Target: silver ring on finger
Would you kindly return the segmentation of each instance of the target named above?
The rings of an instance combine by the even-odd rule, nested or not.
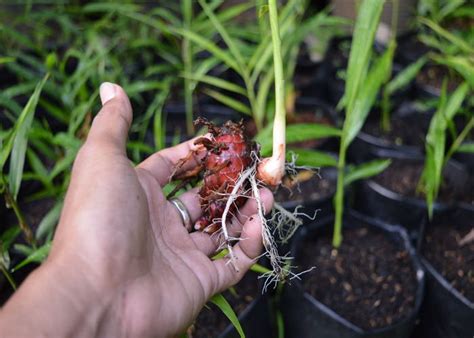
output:
[[[190,230],[192,228],[192,224],[191,219],[189,212],[183,202],[177,198],[173,198],[169,200],[172,204],[177,210],[181,218],[186,229]]]

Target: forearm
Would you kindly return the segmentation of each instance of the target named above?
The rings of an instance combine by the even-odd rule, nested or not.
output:
[[[0,331],[3,337],[30,337],[34,336],[63,337],[81,336],[88,337],[94,337],[99,333],[102,320],[107,314],[109,300],[105,294],[98,295],[87,280],[87,276],[82,276],[81,269],[77,269],[73,264],[66,267],[58,260],[47,262],[31,274],[0,312]]]

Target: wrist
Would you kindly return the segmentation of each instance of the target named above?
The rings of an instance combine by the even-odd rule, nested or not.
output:
[[[104,293],[99,294],[97,290],[83,273],[83,269],[77,267],[71,262],[64,262],[60,259],[50,259],[31,274],[9,301],[2,310],[0,318],[0,330],[7,336],[82,336],[93,337],[98,335],[103,319],[109,317],[107,314],[111,297]]]

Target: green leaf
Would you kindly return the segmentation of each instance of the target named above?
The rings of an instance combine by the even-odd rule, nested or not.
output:
[[[452,120],[456,114],[460,111],[461,106],[468,92],[469,88],[468,84],[466,83],[462,83],[464,84],[459,85],[457,89],[452,93],[447,104],[446,108],[444,112],[444,115],[447,120],[448,121],[452,121]]]
[[[358,165],[349,167],[348,173],[346,175],[344,179],[344,185],[346,186],[358,180],[368,178],[377,175],[385,170],[391,163],[391,159],[383,159],[381,160],[376,160]]]
[[[440,36],[447,40],[458,48],[462,51],[472,55],[474,54],[474,48],[462,39],[451,33],[436,23],[431,20],[427,18],[419,17],[419,21],[430,28],[436,33]]]
[[[346,99],[348,110],[351,110],[358,93],[361,83],[364,83],[365,77],[369,64],[371,52],[375,35],[385,1],[381,0],[364,0],[360,5],[354,31],[348,65],[345,92]]]
[[[217,31],[218,31],[224,41],[229,48],[230,52],[235,59],[240,70],[243,70],[244,65],[244,61],[239,48],[233,38],[231,38],[226,29],[215,15],[211,8],[207,5],[205,1],[201,0],[198,0],[201,6],[206,14],[207,15]]]
[[[0,64],[8,63],[10,62],[14,62],[16,59],[13,57],[0,57]]]
[[[456,152],[467,153],[474,153],[474,142],[467,142],[462,144],[457,148]]]
[[[161,90],[165,88],[163,82],[159,81],[137,81],[125,86],[124,89],[130,97],[140,93],[147,91],[152,91]]]
[[[441,8],[437,16],[437,20],[440,21],[444,19],[446,17],[453,14],[455,11],[457,9],[465,3],[465,0],[449,0],[451,1],[447,1],[445,5]]]
[[[287,144],[311,140],[315,140],[319,138],[332,137],[339,137],[341,134],[341,130],[331,126],[314,123],[300,123],[296,124],[290,124],[286,126],[286,140]],[[273,123],[270,123],[262,129],[256,137],[256,141],[261,145],[261,152],[263,156],[270,154],[272,149],[272,139]]]
[[[183,77],[196,81],[197,81],[212,85],[221,89],[236,93],[243,95],[247,95],[246,89],[240,86],[233,83],[213,76],[209,76],[205,75],[198,76],[191,74],[183,74]]]
[[[32,250],[28,257],[18,264],[12,269],[12,271],[16,271],[21,268],[31,263],[41,263],[45,260],[48,255],[51,248],[52,241],[46,243],[42,246],[34,250]]]
[[[296,162],[296,166],[319,167],[337,167],[337,159],[327,153],[314,150],[299,148],[290,148],[287,153],[287,160],[290,161],[292,160],[292,152],[297,155]]]
[[[457,71],[469,84],[474,89],[474,61],[468,57],[460,56],[441,56],[443,57],[434,56],[433,59],[437,62],[445,65]]]
[[[454,11],[453,11],[451,15],[454,17],[474,17],[474,6],[463,6],[460,8],[458,8]]]
[[[380,88],[389,75],[391,67],[395,45],[391,44],[381,57],[376,60],[374,66],[371,68],[363,82],[361,83],[356,96],[352,104],[348,104],[346,111],[346,117],[343,128],[342,146],[347,148],[352,141],[359,132],[363,125],[366,119],[368,114],[374,103]]]
[[[36,233],[36,238],[39,239],[45,238],[48,234],[52,234],[53,230],[58,222],[61,212],[63,204],[63,202],[59,200],[55,205],[43,218],[38,226]]]
[[[286,137],[287,143],[299,142],[334,136],[340,136],[342,132],[340,129],[328,125],[313,123],[298,123],[294,124],[289,124],[286,128]]]
[[[339,152],[338,166],[338,175],[336,193],[334,198],[335,210],[335,218],[332,244],[336,249],[342,244],[342,223],[344,204],[344,180],[346,161],[346,152],[349,145],[361,129],[374,102],[381,84],[386,82],[390,73],[396,43],[393,39],[384,54],[377,60],[369,73],[369,66],[371,59],[372,47],[384,4],[384,1],[376,0],[363,0],[359,7],[354,31],[346,76],[345,92],[337,108],[345,108],[346,116],[344,121]]]
[[[408,66],[390,81],[387,85],[386,90],[389,96],[402,88],[406,86],[411,82],[412,82],[419,72],[421,68],[425,65],[427,61],[426,57],[422,57]]]
[[[38,176],[43,177],[47,182],[48,172],[48,171],[34,151],[30,149],[27,149],[27,157],[30,164],[33,170]]]
[[[32,124],[36,107],[41,91],[49,76],[48,73],[38,84],[34,92],[27,103],[14,127],[14,135],[12,146],[8,182],[9,180],[9,188],[14,200],[17,197],[20,187],[24,164],[28,140],[28,134]],[[0,168],[3,168],[4,162],[3,157],[0,161]]]
[[[218,5],[210,3],[208,5],[210,10],[214,12],[219,22],[223,24],[233,19],[241,14],[247,10],[255,6],[255,4],[251,2],[247,2],[231,6],[227,9],[220,8],[218,13],[215,11]],[[197,19],[192,23],[192,29],[196,32],[214,33],[215,31],[213,24],[206,16],[199,15]],[[205,14],[204,10],[201,14]],[[217,2],[222,2],[221,0]]]
[[[433,204],[436,197],[440,185],[445,152],[445,146],[447,122],[445,114],[448,105],[447,92],[446,94],[447,81],[445,80],[442,87],[438,108],[431,120],[429,128],[426,137],[425,149],[426,151],[424,168],[420,180],[421,185],[424,187],[429,216],[431,219],[433,210]]]
[[[239,72],[240,72],[239,66],[231,56],[224,50],[219,47],[211,41],[203,37],[188,29],[180,28],[176,29],[177,33],[178,33],[192,41],[199,46],[204,49],[208,51],[225,63],[229,67]]]
[[[231,322],[237,331],[239,335],[241,338],[245,338],[245,335],[242,328],[237,316],[227,301],[223,296],[222,294],[215,294],[210,300],[210,302],[216,305],[225,315]]]
[[[140,10],[140,7],[136,5],[132,4],[122,3],[108,3],[100,2],[98,3],[92,3],[85,5],[82,9],[82,11],[86,13],[95,12],[110,12],[114,11],[125,12],[136,12]]]
[[[202,91],[206,94],[229,107],[237,111],[251,116],[253,114],[252,113],[249,107],[241,102],[224,94],[218,92],[207,88]]]
[[[15,240],[21,232],[21,228],[18,226],[14,226],[9,228],[2,233],[0,237],[0,244],[2,244],[2,249],[5,251],[9,250],[10,247]]]

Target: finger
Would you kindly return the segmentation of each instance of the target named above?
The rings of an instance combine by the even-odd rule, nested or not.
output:
[[[162,186],[169,182],[170,179],[173,174],[179,174],[185,172],[194,168],[200,164],[202,159],[206,152],[202,150],[202,146],[194,144],[195,140],[203,136],[199,136],[176,146],[164,149],[150,156],[146,160],[139,164],[139,167],[146,169],[153,175]],[[178,169],[177,165],[180,160],[184,159],[188,157],[190,158],[181,165]]]
[[[103,107],[94,119],[86,142],[95,146],[103,146],[119,151],[125,155],[125,149],[128,133],[132,120],[132,110],[130,102],[125,92],[119,85],[106,82],[100,86],[100,95]]]
[[[262,220],[256,215],[252,215],[244,225],[240,241],[234,246],[233,251],[235,260],[233,264],[228,257],[222,258],[213,262],[218,274],[218,284],[216,292],[221,292],[236,284],[244,275],[252,265],[256,262],[256,258],[259,256],[262,249]]]
[[[249,198],[242,208],[236,211],[230,222],[227,223],[227,229],[230,237],[239,237],[241,234],[243,226],[249,218],[257,213],[257,201],[253,198]],[[209,252],[208,256],[213,255],[225,243],[225,239],[219,235],[222,232],[217,232],[212,235],[200,238],[201,248],[203,252]],[[271,209],[273,205],[273,194],[269,189],[265,188],[259,189],[260,197],[265,214],[267,214]]]
[[[230,237],[236,237],[240,235],[243,226],[250,217],[258,213],[258,207],[257,202],[255,198],[249,198],[241,209],[237,210],[234,214],[231,221],[227,226]],[[271,191],[267,188],[262,188],[258,190],[260,194],[260,199],[263,209],[264,214],[267,214],[271,209],[273,205],[273,195]],[[216,248],[223,244],[224,239],[220,236],[213,236],[212,239],[215,242]]]
[[[200,200],[198,192],[199,188],[193,188],[177,197],[184,205],[189,215],[191,220],[191,224],[187,228],[188,232],[192,230],[194,224],[201,215],[202,213],[200,204]],[[175,209],[171,212],[178,212],[175,207],[172,203],[168,201],[169,209]]]

